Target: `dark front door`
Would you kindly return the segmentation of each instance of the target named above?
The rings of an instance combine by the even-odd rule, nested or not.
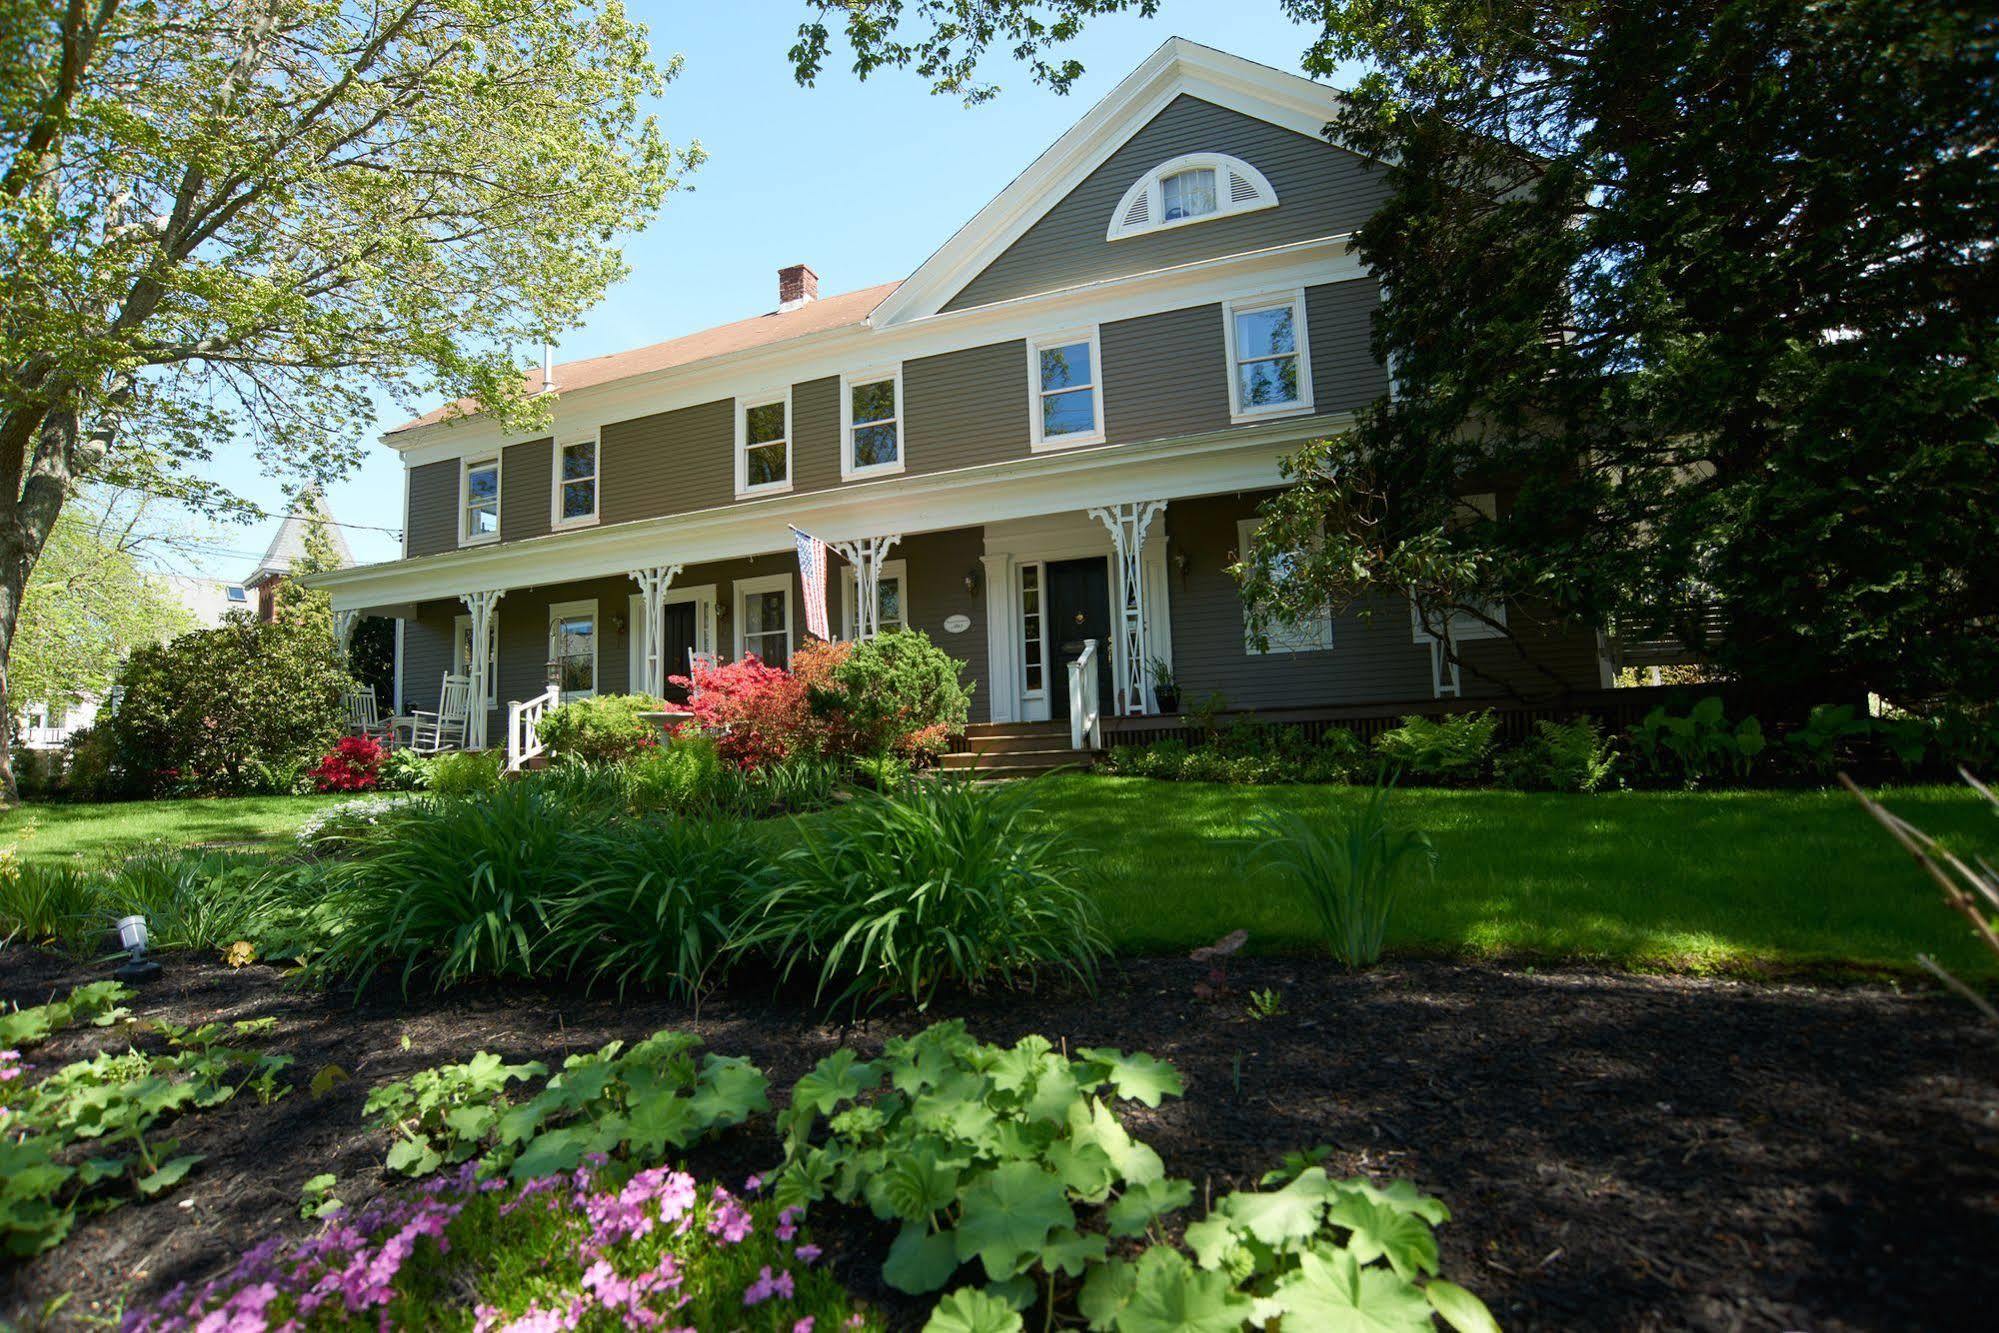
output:
[[[669,677],[688,675],[690,668],[689,652],[697,646],[697,604],[693,602],[671,603],[664,607],[662,643],[664,674]],[[688,689],[669,683],[665,687],[665,698],[670,702],[678,704],[687,702]]]
[[[1046,567],[1052,676],[1049,683],[1050,718],[1059,719],[1069,717],[1068,664],[1079,656],[1088,640],[1097,640],[1100,705],[1105,712],[1115,711],[1111,693],[1110,615],[1107,559],[1099,557],[1049,563]]]

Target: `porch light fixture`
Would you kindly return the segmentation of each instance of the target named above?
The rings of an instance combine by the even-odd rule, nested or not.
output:
[[[1191,562],[1190,558],[1184,549],[1175,553],[1174,558],[1175,567],[1183,582],[1189,573]]]
[[[981,572],[980,568],[976,565],[969,568],[962,579],[967,596],[972,596],[976,594]]]
[[[143,915],[133,914],[119,919],[116,924],[121,947],[129,951],[130,959],[115,970],[114,974],[120,981],[137,982],[155,979],[161,972],[160,964],[145,957],[149,937],[146,920]]]

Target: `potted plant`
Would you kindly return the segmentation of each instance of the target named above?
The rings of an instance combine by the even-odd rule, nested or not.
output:
[[[1179,710],[1180,702],[1179,690],[1170,666],[1157,656],[1149,661],[1149,670],[1154,696],[1161,713],[1174,713]]]

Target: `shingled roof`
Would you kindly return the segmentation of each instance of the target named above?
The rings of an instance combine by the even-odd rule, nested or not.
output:
[[[792,309],[771,312],[636,349],[557,365],[553,376],[556,389],[567,392],[673,368],[831,330],[861,324],[879,303],[901,284],[893,282],[814,300]],[[392,435],[477,411],[476,402],[462,400],[422,415],[387,432]],[[528,391],[539,392],[543,382],[539,367],[523,375]]]
[[[305,555],[308,534],[314,525],[322,526],[331,544],[332,552],[340,567],[354,565],[354,558],[342,531],[334,522],[323,495],[317,485],[309,485],[300,491],[290,512],[281,524],[254,572],[243,585],[254,586],[271,577],[289,572]]]

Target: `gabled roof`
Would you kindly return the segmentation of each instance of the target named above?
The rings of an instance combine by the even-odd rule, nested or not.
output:
[[[290,512],[281,524],[252,575],[245,581],[244,586],[254,586],[270,577],[288,572],[305,556],[308,534],[314,525],[322,527],[330,540],[332,552],[340,568],[354,564],[352,553],[340,528],[335,525],[322,493],[317,485],[309,485],[300,491]]]
[[[771,312],[636,349],[556,365],[553,378],[557,390],[567,392],[689,364],[865,322],[870,312],[899,285],[893,282],[814,300],[789,310]],[[474,413],[477,403],[463,400],[434,410],[389,431],[389,435],[441,422],[452,416]],[[543,388],[539,367],[527,373],[523,380],[531,393]]]
[[[881,328],[939,313],[964,287],[1174,99],[1184,94],[1248,114],[1316,138],[1323,136],[1342,95],[1329,86],[1178,37],[1168,39],[880,303],[869,322]]]

